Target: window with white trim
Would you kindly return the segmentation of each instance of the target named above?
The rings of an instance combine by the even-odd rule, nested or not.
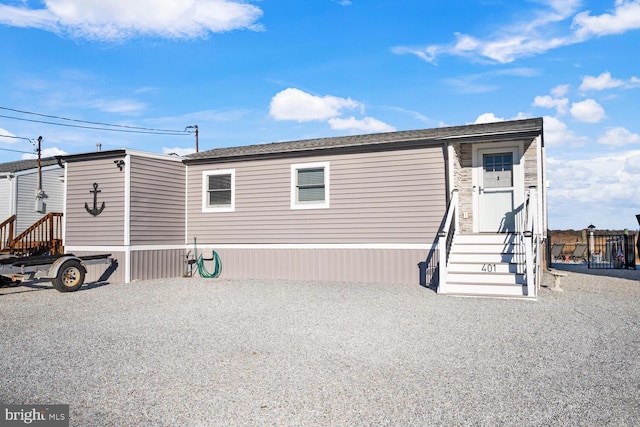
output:
[[[329,208],[329,193],[330,171],[329,162],[319,162],[315,163],[297,164],[291,165],[291,209],[316,209]]]
[[[203,191],[202,212],[233,212],[235,209],[235,169],[226,170],[204,171],[202,185]]]

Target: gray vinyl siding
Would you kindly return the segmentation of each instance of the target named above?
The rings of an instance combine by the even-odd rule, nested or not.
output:
[[[45,194],[45,213],[55,212],[58,213],[62,213],[64,209],[64,169],[56,166],[55,168],[44,170],[42,175],[42,187]]]
[[[125,199],[125,170],[121,171],[115,166],[113,158],[67,163],[67,178],[66,235],[65,246],[123,245],[125,237],[124,233]],[[92,208],[93,206],[93,183],[98,183],[100,192],[98,196],[98,206],[105,201],[105,208],[100,215],[94,217],[85,210],[85,202]]]
[[[134,250],[130,251],[131,273],[131,281],[140,280],[148,280],[164,278],[182,277],[187,270],[185,249],[166,249],[164,250]],[[110,254],[115,261],[114,265],[103,264],[87,265],[87,272],[85,283],[103,282],[110,283],[125,283],[125,268],[127,261],[126,251],[110,251],[97,248],[91,251],[73,251],[73,255],[80,256],[102,254]]]
[[[316,156],[305,158],[258,160],[246,162],[235,162],[207,165],[189,165],[188,173],[188,242],[197,237],[199,243],[236,244],[272,244],[283,243],[306,244],[339,243],[433,243],[446,208],[445,167],[442,145],[431,145],[424,148],[381,152]],[[290,200],[291,164],[330,162],[330,209],[292,210]],[[236,169],[235,211],[226,213],[202,213],[202,172],[216,169]]]
[[[215,249],[221,259],[222,271],[220,278],[229,279],[246,279],[338,281],[368,283],[419,284],[424,282],[424,272],[420,272],[420,263],[427,259],[429,248],[421,249],[256,249],[224,249]],[[206,261],[205,266],[209,271],[213,271],[213,261]],[[210,251],[203,250],[208,256]]]
[[[167,244],[184,244],[185,216],[185,182],[184,178],[185,166],[179,162],[132,156],[130,160],[131,164],[130,204],[131,208],[130,236],[132,245]]]
[[[45,207],[44,212],[39,212],[35,210],[35,206],[37,185],[37,169],[27,173],[16,175],[17,185],[16,190],[17,194],[16,213],[17,217],[16,230],[16,234],[20,233],[40,219],[44,215],[51,212],[55,212],[59,213],[63,212],[64,198],[64,184],[60,179],[64,174],[64,170],[57,166],[42,169],[42,189],[45,196],[44,201]]]
[[[12,189],[12,180],[4,177],[0,177],[0,222],[1,222],[13,215],[12,209],[11,208],[12,204],[11,200],[13,196]]]
[[[118,251],[103,251],[97,250],[95,251],[74,251],[73,254],[79,257],[83,256],[108,253],[111,254],[111,258],[115,260],[115,263],[111,264],[100,264],[86,265],[87,271],[85,278],[85,284],[89,285],[98,283],[103,284],[125,283],[125,267],[124,269],[126,253]]]
[[[131,251],[131,280],[146,280],[176,277],[182,277],[185,273],[187,269],[186,262],[186,250],[182,249],[168,249],[164,250],[139,250]]]

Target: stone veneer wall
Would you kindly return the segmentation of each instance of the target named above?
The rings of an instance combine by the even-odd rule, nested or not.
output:
[[[464,144],[453,144],[454,154],[453,164],[454,174],[454,184],[453,188],[459,190],[460,212],[459,220],[460,222],[460,233],[473,233],[473,186],[472,169],[473,144],[466,143]],[[524,167],[524,181],[525,191],[531,186],[537,185],[537,163],[536,159],[537,143],[537,139],[523,141],[525,153],[523,157]],[[464,212],[467,212],[468,218],[463,218]]]
[[[537,139],[528,142],[525,140],[524,147],[525,151],[524,158],[524,180],[525,190],[532,186],[537,186],[537,164],[536,160],[537,144]]]

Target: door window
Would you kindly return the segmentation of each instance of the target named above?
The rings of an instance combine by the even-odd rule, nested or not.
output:
[[[495,154],[483,154],[483,167],[484,171],[483,176],[483,188],[492,188],[513,187],[513,153],[497,153]]]

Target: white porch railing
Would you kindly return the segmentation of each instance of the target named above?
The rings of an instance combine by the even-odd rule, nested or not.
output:
[[[521,234],[521,241],[524,246],[525,258],[525,271],[527,287],[527,296],[536,298],[541,278],[540,272],[541,266],[539,257],[541,240],[537,215],[537,208],[538,204],[537,199],[537,187],[530,187],[525,205],[525,224]]]
[[[458,217],[458,205],[459,201],[458,190],[453,190],[451,196],[444,224],[442,230],[438,233],[437,247],[439,263],[438,274],[438,293],[446,293],[446,285],[449,256],[453,239],[457,231]]]

